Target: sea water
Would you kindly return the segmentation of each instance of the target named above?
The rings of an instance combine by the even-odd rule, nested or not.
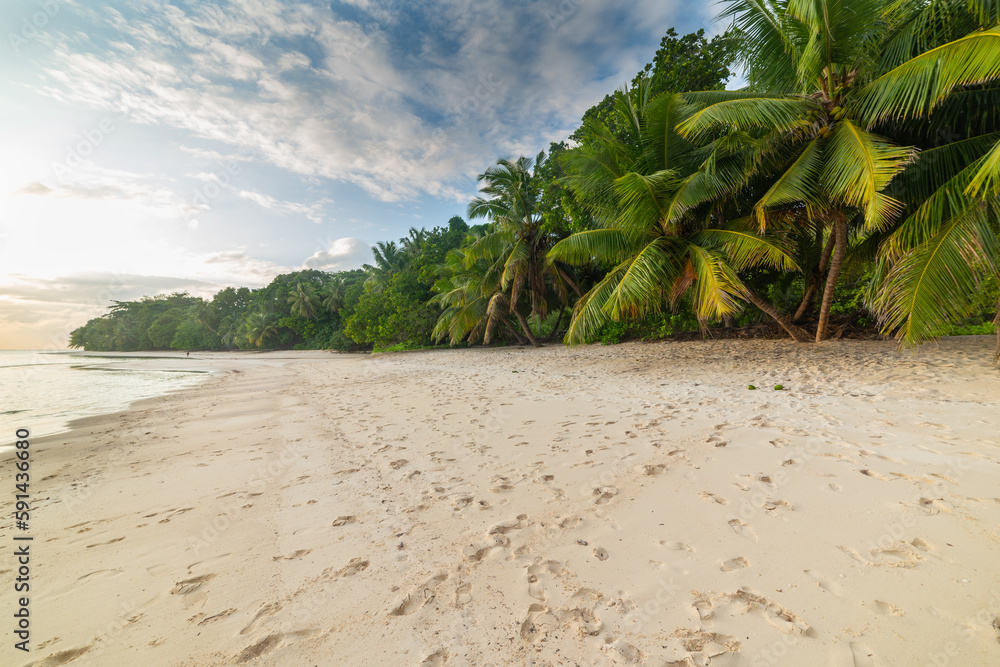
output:
[[[207,372],[142,369],[140,359],[149,357],[130,358],[126,356],[100,357],[68,352],[34,351],[0,351],[0,452],[13,446],[16,430],[22,428],[30,430],[32,438],[67,431],[69,422],[79,418],[120,411],[134,401],[160,395],[195,385],[209,376]]]

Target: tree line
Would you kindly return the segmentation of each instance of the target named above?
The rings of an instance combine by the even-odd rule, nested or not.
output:
[[[683,329],[742,326],[767,321],[797,341],[821,341],[854,326],[868,327],[913,343],[946,333],[994,331],[1000,302],[1000,4],[985,0],[838,1],[828,0],[732,0],[721,15],[732,27],[713,39],[667,31],[654,58],[632,81],[587,111],[574,135],[535,158],[500,159],[480,175],[481,191],[468,207],[468,218],[484,222],[472,229],[459,217],[432,231],[412,229],[407,238],[374,246],[374,263],[354,272],[301,271],[279,277],[262,290],[226,288],[209,302],[179,294],[119,303],[71,334],[71,345],[99,349],[299,347],[345,349],[397,349],[438,343],[465,344],[615,341],[624,336],[662,337]],[[723,90],[734,66],[748,81],[743,91]]]

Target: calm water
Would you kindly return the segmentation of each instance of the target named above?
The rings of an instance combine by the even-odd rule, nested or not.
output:
[[[120,411],[134,401],[159,395],[198,384],[208,377],[209,373],[157,370],[134,370],[136,358],[121,357],[105,358],[58,352],[0,351],[0,451],[12,445],[16,428],[28,428],[34,438],[65,431],[69,421],[83,417]]]

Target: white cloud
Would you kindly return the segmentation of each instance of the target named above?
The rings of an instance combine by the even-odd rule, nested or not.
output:
[[[239,190],[236,194],[240,197],[253,202],[266,209],[277,211],[281,213],[301,215],[317,224],[322,223],[324,219],[321,211],[324,204],[330,203],[330,200],[324,200],[310,206],[295,202],[281,201],[269,195],[247,190]]]
[[[372,261],[372,252],[369,244],[360,239],[354,238],[340,238],[326,244],[326,248],[318,251],[304,261],[303,268],[307,268],[333,272],[360,268],[364,264]]]
[[[174,127],[246,151],[293,173],[354,183],[379,200],[398,201],[426,194],[461,202],[468,194],[469,180],[501,153],[534,152],[552,138],[552,128],[570,128],[588,106],[629,77],[652,55],[648,46],[674,21],[674,3],[657,0],[638,0],[626,9],[603,3],[547,0],[515,6],[459,0],[442,0],[431,7],[380,0],[350,2],[358,15],[344,21],[329,6],[271,0],[238,0],[224,11],[206,2],[181,9],[162,0],[147,0],[141,14],[107,9],[88,11],[91,19],[115,30],[115,42],[135,45],[135,53],[116,47],[113,53],[65,39],[56,46],[48,73],[52,81],[46,93],[62,100],[113,111],[137,122]],[[608,26],[614,19],[633,32],[647,37],[642,50],[622,43],[624,35]],[[302,47],[277,49],[276,42]]]

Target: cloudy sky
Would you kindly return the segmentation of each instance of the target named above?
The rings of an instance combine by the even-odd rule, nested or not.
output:
[[[308,0],[4,0],[0,8],[0,146],[0,349],[64,347],[69,331],[102,312],[111,300],[182,290],[207,298],[226,285],[262,286],[277,274],[306,266],[328,270],[355,268],[370,260],[370,243],[402,237],[411,226],[431,228],[464,211],[475,190],[475,176],[499,156],[532,155],[573,131],[583,111],[632,76],[651,56],[669,26],[685,32],[709,26],[713,5],[672,0]]]

